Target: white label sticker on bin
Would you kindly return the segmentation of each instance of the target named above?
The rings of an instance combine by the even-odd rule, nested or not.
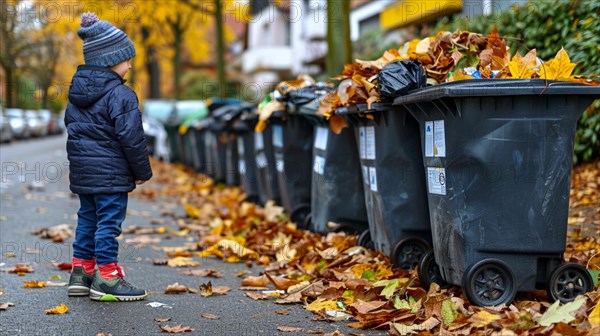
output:
[[[375,138],[375,130],[374,126],[368,126],[370,127],[366,127],[366,159],[370,160],[374,160],[376,158],[375,145],[376,147]]]
[[[313,168],[314,172],[320,175],[324,175],[325,158],[320,156],[315,156],[314,166]]]
[[[373,167],[369,167],[369,173],[370,189],[375,192],[379,191],[378,190],[377,185],[377,180],[376,169]]]
[[[255,137],[255,149],[257,150],[261,150],[264,148],[263,133],[254,133]]]
[[[246,169],[245,164],[245,160],[239,160],[238,169],[240,174],[243,175],[245,173]]]
[[[433,139],[433,122],[429,121],[428,121],[426,122],[425,123],[425,156],[428,157],[433,157],[434,153],[433,146],[434,146]]]
[[[360,155],[360,159],[366,159],[366,137],[365,132],[366,134],[365,127],[361,126],[359,128],[359,139]]]
[[[281,125],[274,125],[273,128],[273,133],[272,142],[273,146],[280,148],[284,147],[283,146],[283,130]]]
[[[317,127],[316,132],[314,147],[317,149],[326,150],[327,146],[328,136],[328,129],[324,127]]]
[[[277,159],[276,162],[276,168],[278,172],[283,173],[284,171],[284,163],[283,159]]]
[[[268,165],[268,164],[265,153],[263,152],[261,152],[257,154],[256,159],[256,165],[259,167],[267,167]]]
[[[442,195],[446,195],[446,176],[444,168],[431,167],[427,167],[428,183],[428,187],[429,193],[433,194]]]
[[[238,137],[237,140],[237,147],[239,156],[243,156],[244,154],[244,144],[243,139],[242,137]]]
[[[446,151],[445,141],[445,137],[444,120],[434,121],[434,157],[445,157]]]
[[[362,166],[363,177],[363,181],[365,185],[369,185],[369,172],[368,167],[364,166]]]

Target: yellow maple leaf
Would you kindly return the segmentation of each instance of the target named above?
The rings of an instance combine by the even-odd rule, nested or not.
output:
[[[495,314],[490,313],[486,311],[483,310],[476,313],[469,318],[468,322],[472,322],[473,326],[478,328],[487,326],[490,323],[496,320],[500,319],[500,316]]]
[[[556,55],[554,59],[546,62],[540,66],[540,79],[557,80],[568,80],[577,64],[571,62],[569,57],[566,51],[562,47]]]
[[[535,72],[533,68],[534,68],[536,64],[536,53],[534,48],[524,58],[517,52],[509,63],[508,66],[513,78],[524,79],[530,79]]]
[[[65,314],[69,309],[66,305],[61,303],[61,304],[53,308],[45,310],[43,311],[47,314]]]
[[[24,285],[23,284],[22,288],[42,288],[46,286],[46,282],[42,281],[41,282],[35,281],[23,281]]]
[[[199,262],[195,261],[191,258],[187,257],[175,257],[175,258],[168,260],[168,266],[173,267],[190,267],[199,266],[200,264]]]
[[[338,306],[337,301],[333,300],[330,300],[318,299],[303,307],[306,309],[313,312],[318,312],[323,310],[327,311],[334,310],[341,310]]]
[[[588,317],[588,321],[589,321],[592,327],[593,328],[591,329],[600,327],[600,301],[598,301],[598,302],[593,310]]]

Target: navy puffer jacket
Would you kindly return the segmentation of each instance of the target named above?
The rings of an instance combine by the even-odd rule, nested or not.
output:
[[[137,97],[132,89],[124,85],[124,81],[120,75],[108,68],[86,65],[80,65],[72,80],[68,96],[69,100],[65,115],[65,124],[68,132],[67,151],[70,167],[70,188],[73,193],[86,194],[130,192],[135,188],[135,180],[149,180],[152,175]]]

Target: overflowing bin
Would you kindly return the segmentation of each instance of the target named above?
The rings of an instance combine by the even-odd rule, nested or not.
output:
[[[374,104],[370,110],[366,104],[339,108],[335,113],[345,117],[353,127],[363,176],[364,190],[369,226],[369,230],[362,233],[359,238],[359,244],[369,246],[370,239],[375,248],[390,256],[396,266],[407,269],[415,268],[423,256],[430,248],[432,242],[425,179],[422,169],[423,164],[420,152],[419,127],[417,122],[406,110],[386,104]]]
[[[353,130],[346,128],[340,134],[336,134],[330,129],[328,121],[322,116],[315,114],[320,104],[320,99],[318,98],[299,108],[300,115],[309,120],[315,126],[315,135],[313,144],[312,163],[311,214],[306,218],[305,226],[313,231],[324,234],[331,230],[356,233],[360,233],[368,228],[368,221],[363,189],[362,176]],[[330,221],[338,225],[332,228],[328,227]]]
[[[419,121],[424,172],[427,177],[427,187],[433,238],[433,254],[427,254],[419,264],[420,282],[427,283],[439,278],[451,284],[460,285],[469,301],[475,305],[488,306],[511,303],[517,291],[529,291],[545,286],[552,300],[573,301],[576,296],[592,289],[592,278],[585,268],[577,264],[563,263],[562,255],[565,250],[573,149],[577,118],[600,94],[600,88],[568,82],[557,82],[535,79],[526,80],[491,79],[485,80],[459,81],[416,90],[395,100],[394,104],[410,113]]]

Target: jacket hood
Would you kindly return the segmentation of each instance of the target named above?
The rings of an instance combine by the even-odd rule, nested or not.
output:
[[[108,68],[89,65],[80,65],[72,80],[70,87],[68,96],[69,102],[76,106],[85,108],[93,104],[108,92],[117,86],[122,85],[125,81],[122,77],[112,70]]]

